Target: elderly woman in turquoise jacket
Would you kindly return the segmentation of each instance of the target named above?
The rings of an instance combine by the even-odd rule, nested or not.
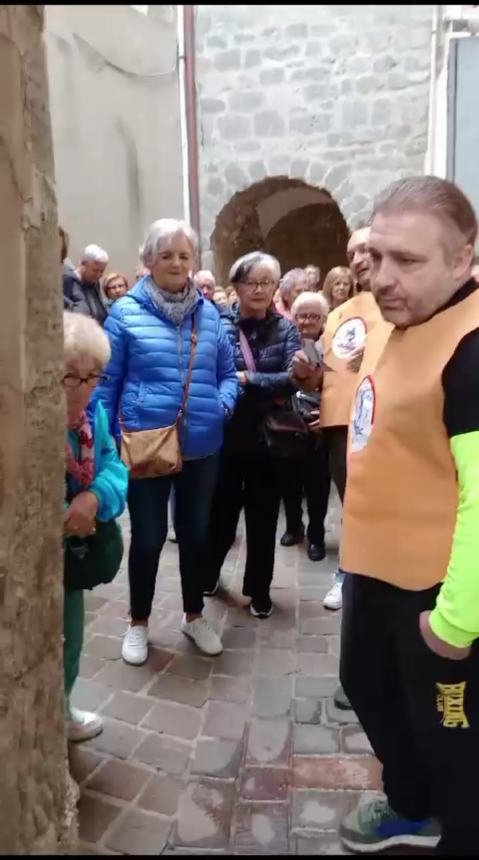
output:
[[[86,538],[95,533],[98,522],[108,522],[118,517],[125,509],[128,483],[128,470],[120,460],[114,440],[110,434],[106,412],[100,402],[89,409],[88,405],[94,388],[103,378],[102,374],[110,356],[109,341],[98,323],[89,317],[65,311],[64,318],[65,369],[63,380],[67,403],[66,490],[64,532],[66,540]],[[102,730],[102,721],[97,715],[74,708],[70,701],[73,687],[79,672],[79,664],[83,641],[84,619],[84,590],[80,587],[76,588],[66,581],[64,599],[64,667],[67,714],[67,735],[69,740],[80,741],[93,737]]]
[[[206,563],[209,513],[217,475],[218,453],[223,441],[223,426],[234,410],[238,388],[237,378],[232,351],[216,308],[199,293],[190,275],[195,268],[198,246],[196,234],[186,223],[162,218],[150,226],[142,251],[142,261],[149,273],[139,280],[130,292],[114,304],[105,326],[111,344],[112,356],[106,372],[109,379],[97,390],[109,416],[111,429],[120,426],[127,431],[160,429],[174,424],[181,408],[189,369],[193,331],[197,339],[187,406],[181,423],[180,440],[184,467],[176,475],[130,480],[128,501],[131,523],[129,569],[131,622],[122,645],[123,660],[134,665],[145,663],[148,655],[148,620],[151,612],[161,551],[167,535],[168,501],[172,484],[175,492],[175,525],[178,542],[184,615],[180,628],[205,654],[216,655],[222,651],[221,641],[215,629],[203,616],[203,572]]]

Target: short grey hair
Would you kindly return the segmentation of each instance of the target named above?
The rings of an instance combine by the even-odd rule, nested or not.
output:
[[[230,270],[229,277],[229,283],[235,285],[244,281],[249,275],[252,269],[258,265],[263,265],[269,267],[274,281],[279,282],[281,275],[281,269],[279,261],[273,255],[258,251],[253,251],[237,259]]]
[[[319,312],[325,317],[328,315],[330,309],[328,301],[322,292],[304,291],[295,300],[292,306],[291,311],[292,316],[295,317],[297,313],[301,310],[301,308],[307,305],[312,305],[317,307]]]
[[[162,247],[166,241],[181,233],[188,241],[195,256],[198,252],[199,244],[197,235],[193,228],[184,221],[180,221],[175,219],[159,219],[152,223],[148,229],[144,244],[140,250],[140,258],[145,267],[151,270],[157,260]]]
[[[90,261],[107,264],[109,260],[109,257],[107,252],[99,246],[94,244],[90,244],[84,249],[81,260],[82,264]]]
[[[211,279],[216,287],[216,280],[214,275],[211,270],[203,269],[197,271],[194,276],[194,280],[195,284],[199,284],[203,279],[204,281],[205,276]]]
[[[111,349],[109,339],[97,321],[87,316],[64,310],[63,318],[64,340],[64,353],[66,362],[73,362],[84,357],[91,357],[102,369],[108,364],[111,354]]]
[[[304,269],[297,267],[290,270],[284,274],[280,282],[279,288],[280,290],[280,294],[282,298],[287,297],[299,278],[306,279],[306,274]]]

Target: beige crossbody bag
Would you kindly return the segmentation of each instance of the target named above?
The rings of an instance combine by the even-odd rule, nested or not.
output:
[[[157,477],[176,474],[182,470],[183,462],[179,435],[179,431],[187,406],[198,339],[197,336],[195,318],[192,320],[191,349],[187,380],[184,389],[183,402],[173,425],[157,429],[134,431],[126,431],[121,424],[121,458],[130,470],[130,477],[135,479]]]

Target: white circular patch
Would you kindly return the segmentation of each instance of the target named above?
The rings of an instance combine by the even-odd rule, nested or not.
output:
[[[337,358],[346,359],[356,350],[364,348],[367,332],[366,325],[363,319],[359,317],[355,317],[343,322],[337,329],[332,342],[332,349],[333,353]]]
[[[351,427],[351,452],[354,453],[363,450],[367,444],[373,427],[375,413],[375,404],[376,398],[373,380],[370,376],[366,376],[362,381],[357,389],[355,398],[354,411]]]

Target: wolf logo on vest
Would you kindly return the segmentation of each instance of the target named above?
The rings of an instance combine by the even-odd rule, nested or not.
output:
[[[355,351],[364,347],[367,333],[367,329],[364,320],[360,317],[354,317],[341,324],[336,331],[332,343],[332,349],[334,354],[337,358],[346,359]]]
[[[351,452],[354,453],[363,449],[367,444],[372,430],[375,413],[375,393],[373,380],[371,376],[367,376],[362,381],[358,387],[355,398],[354,413],[351,426]]]
[[[436,699],[438,712],[443,715],[442,722],[443,726],[449,728],[469,728],[469,723],[464,710],[464,695],[466,686],[466,682],[454,684],[446,684],[436,683],[437,695]]]

